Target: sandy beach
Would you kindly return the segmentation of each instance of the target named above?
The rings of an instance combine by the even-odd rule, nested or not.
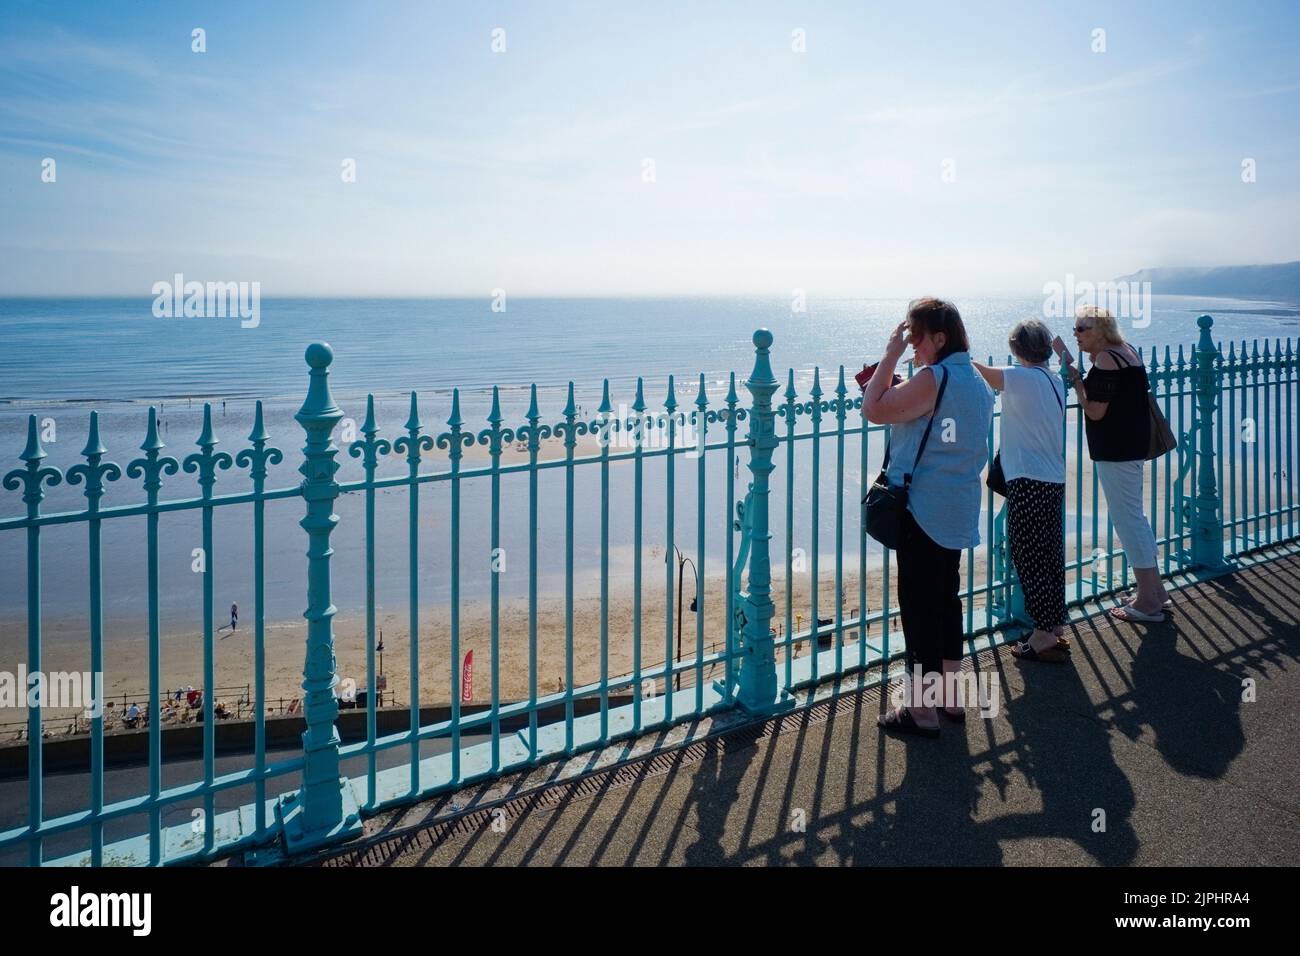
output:
[[[420,608],[420,699],[424,702],[447,702],[451,688],[450,607],[441,603]],[[527,600],[501,601],[498,669],[502,700],[526,699],[529,695],[529,617]],[[301,620],[266,624],[266,694],[269,702],[300,697],[306,624]],[[561,690],[565,676],[565,605],[562,593],[539,596],[537,611],[537,683],[539,697]],[[148,635],[131,632],[105,635],[105,682],[110,696],[147,697],[148,687]],[[463,601],[460,613],[460,655],[474,651],[473,700],[490,700],[492,659],[489,601]],[[600,680],[600,602],[597,594],[575,593],[573,612],[573,667],[575,687]],[[376,630],[382,632],[388,691],[384,701],[409,702],[409,627],[406,609],[377,613]],[[252,620],[242,620],[237,631],[221,631],[213,641],[216,688],[241,688],[252,683],[254,655]],[[164,689],[202,685],[203,647],[201,631],[169,632],[162,637],[160,663]],[[608,673],[612,677],[633,671],[633,595],[630,586],[617,587],[611,582],[608,612]],[[665,648],[665,585],[657,567],[643,584],[641,627],[641,665],[645,672],[663,664]],[[340,613],[334,619],[337,667],[340,678],[352,678],[362,690],[366,683],[366,624],[364,614]],[[74,640],[71,628],[84,631],[83,623],[46,622],[42,665],[45,671],[85,671],[89,663],[86,642]],[[725,579],[720,575],[708,578],[703,598],[705,651],[720,650],[724,641]],[[25,658],[25,629],[17,622],[0,626],[0,652],[7,661]],[[682,659],[691,659],[696,643],[696,615],[688,610],[693,588],[688,576],[682,618]],[[794,580],[793,603],[805,629],[809,626],[809,577],[805,573]],[[824,568],[817,615],[834,617],[833,568]],[[857,610],[857,575],[846,568],[844,575],[844,618]],[[778,579],[772,590],[778,613],[772,625],[784,629],[784,583]],[[868,572],[868,597],[881,594],[881,571]],[[23,708],[6,711],[6,725],[26,717]],[[224,690],[217,695],[233,704],[242,691]],[[845,631],[845,643],[856,640],[856,632]],[[50,709],[49,713],[67,717],[73,712]]]

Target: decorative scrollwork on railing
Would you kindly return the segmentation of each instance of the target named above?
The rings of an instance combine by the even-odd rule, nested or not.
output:
[[[515,430],[502,424],[504,420],[500,410],[498,386],[493,386],[491,407],[487,419],[489,427],[478,432],[477,437],[478,444],[486,446],[494,460],[498,459],[505,446],[516,440]]]
[[[85,484],[85,495],[92,511],[97,509],[99,500],[105,492],[105,483],[119,479],[123,472],[117,464],[101,460],[108,451],[99,439],[98,412],[92,411],[90,419],[90,429],[86,445],[81,454],[87,459],[86,463],[75,465],[67,470],[65,477],[69,485]]]
[[[47,455],[40,442],[36,416],[29,414],[27,444],[19,459],[26,463],[24,468],[12,470],[4,476],[3,485],[8,491],[23,490],[23,501],[27,504],[29,517],[38,516],[40,503],[44,497],[43,486],[56,486],[63,480],[63,474],[58,468],[41,465]]]
[[[256,401],[254,424],[247,439],[252,443],[252,447],[239,451],[235,457],[235,464],[241,468],[248,468],[256,491],[260,491],[268,472],[268,466],[279,464],[283,459],[283,454],[280,449],[267,444],[271,437],[264,427],[262,401]]]
[[[165,446],[159,435],[157,425],[157,415],[155,407],[150,406],[148,414],[147,434],[141,448],[145,455],[128,463],[126,473],[129,477],[138,479],[144,477],[143,487],[150,497],[151,504],[155,502],[157,493],[161,486],[163,474],[175,476],[181,468],[176,458],[159,454]]]
[[[233,457],[228,453],[215,451],[215,447],[219,442],[214,433],[211,420],[211,403],[205,403],[203,425],[200,436],[196,441],[201,450],[184,458],[183,467],[186,473],[197,473],[197,480],[205,498],[212,497],[212,489],[216,482],[216,471],[229,469],[233,464]]]

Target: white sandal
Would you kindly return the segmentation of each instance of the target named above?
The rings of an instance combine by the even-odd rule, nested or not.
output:
[[[1151,623],[1163,623],[1166,615],[1162,612],[1155,614],[1149,614],[1138,610],[1130,604],[1122,604],[1109,610],[1110,615],[1120,620],[1132,623],[1138,622]]]

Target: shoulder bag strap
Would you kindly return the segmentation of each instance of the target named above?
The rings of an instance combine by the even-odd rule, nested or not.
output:
[[[948,381],[948,372],[945,367],[942,380],[936,398],[935,405],[925,432],[917,451],[912,470],[904,475],[904,488],[909,487],[913,474],[917,467],[928,442],[928,439]]]
[[[1052,392],[1063,412],[1064,408],[1062,400],[1060,396],[1057,392],[1051,374],[1040,366],[1036,366],[1037,369],[1047,376]]]

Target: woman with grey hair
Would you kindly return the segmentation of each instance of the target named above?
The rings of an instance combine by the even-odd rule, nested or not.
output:
[[[1066,621],[1063,520],[1065,481],[1064,436],[1064,384],[1047,368],[1052,354],[1052,333],[1044,323],[1036,319],[1017,322],[1009,336],[1010,351],[1019,364],[1011,367],[994,367],[973,363],[988,385],[1002,394],[1000,461],[1006,484],[1008,537],[1011,555],[1025,596],[1026,609],[1035,627],[1027,639],[1012,647],[1012,654],[1020,660],[1060,662],[1067,660],[1068,644],[1061,636]]]

